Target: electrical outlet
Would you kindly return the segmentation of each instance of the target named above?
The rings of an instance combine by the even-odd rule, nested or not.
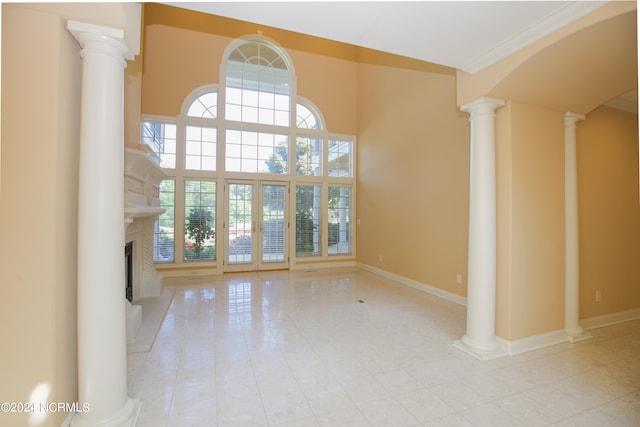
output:
[[[596,290],[596,302],[601,302],[602,297],[601,292],[600,290]]]
[[[380,263],[382,263],[383,259],[381,253],[378,257],[379,264]]]
[[[457,279],[456,279],[458,284],[462,284],[462,274],[458,273],[457,275]]]

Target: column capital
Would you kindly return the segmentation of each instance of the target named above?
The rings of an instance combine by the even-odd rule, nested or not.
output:
[[[485,108],[490,107],[492,112],[496,109],[501,107],[505,105],[505,100],[496,98],[487,97],[481,97],[475,100],[465,104],[460,107],[461,111],[471,113],[481,108]]]
[[[580,114],[571,112],[565,112],[564,116],[565,126],[575,126],[575,123],[579,121],[584,120],[586,119],[585,115]]]
[[[106,53],[118,56],[119,59],[130,60],[134,60],[134,54],[125,37],[124,30],[116,28],[101,26],[77,21],[69,20],[67,23],[67,28],[75,38],[83,49],[102,49]]]

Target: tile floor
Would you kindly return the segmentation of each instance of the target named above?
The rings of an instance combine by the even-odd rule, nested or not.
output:
[[[451,346],[464,333],[466,308],[390,281],[365,271],[356,269],[321,273],[281,272],[230,274],[208,280],[185,280],[176,286],[176,293],[150,352],[129,355],[129,395],[143,401],[138,427],[239,426],[332,426],[587,426],[640,426],[640,320],[591,331],[595,338],[576,344],[563,344],[517,356],[481,363]]]

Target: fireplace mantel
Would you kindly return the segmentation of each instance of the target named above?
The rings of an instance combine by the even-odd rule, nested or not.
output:
[[[149,154],[142,150],[126,148],[124,162],[125,186],[125,224],[131,224],[135,218],[156,217],[164,213],[165,209],[160,207],[159,192],[159,187],[161,182],[167,175],[165,171],[157,164]]]

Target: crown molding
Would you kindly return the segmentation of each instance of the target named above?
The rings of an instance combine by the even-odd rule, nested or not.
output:
[[[632,113],[638,114],[638,95],[637,88],[624,94],[605,103],[604,104],[605,106],[613,108]]]
[[[576,1],[568,4],[542,20],[522,30],[519,34],[487,51],[468,62],[461,69],[462,71],[473,74],[491,65],[560,28],[586,15],[607,3],[607,1]]]

